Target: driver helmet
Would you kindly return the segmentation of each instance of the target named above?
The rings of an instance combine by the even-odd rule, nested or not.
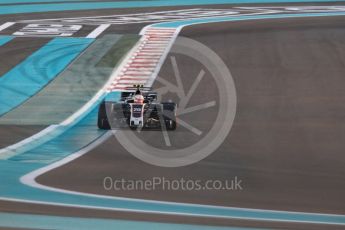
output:
[[[135,95],[134,98],[134,103],[143,104],[144,102],[144,97],[142,95],[138,94],[139,95]]]

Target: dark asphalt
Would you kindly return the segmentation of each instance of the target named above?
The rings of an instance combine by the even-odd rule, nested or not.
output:
[[[0,65],[0,77],[2,76],[29,56],[47,43],[52,39],[50,38],[37,38],[35,39],[23,37],[24,38],[15,38],[9,42],[2,46],[0,46],[0,53],[3,57],[7,57],[1,60]]]
[[[15,144],[20,141],[24,139],[37,133],[45,128],[44,126],[27,126],[17,125],[19,126],[11,125],[0,125],[0,148],[4,148],[10,145]]]
[[[8,15],[0,15],[0,24],[10,21],[15,22],[22,20],[47,19],[66,18],[99,16],[118,15],[138,13],[152,12],[174,10],[202,8],[211,9],[226,9],[234,7],[243,6],[291,6],[292,3],[276,3],[274,4],[236,4],[203,5],[182,6],[170,7],[155,7],[145,8],[111,9],[88,10],[68,11],[62,11],[43,13],[36,13],[14,14],[10,16],[10,20]],[[135,34],[139,32],[144,26],[151,23],[140,23],[136,24],[118,25],[113,25],[107,29],[105,34],[113,33],[118,34],[131,34]],[[293,6],[309,6],[326,5],[330,6],[335,5],[345,5],[344,2],[318,2],[314,3],[293,3]],[[1,32],[0,34],[7,34],[13,32],[13,27],[21,28],[25,24],[17,24]],[[83,35],[90,30],[90,26],[87,26],[82,30],[86,32],[80,32],[74,36]]]
[[[183,30],[182,35],[198,40],[212,49],[221,57],[231,71],[236,85],[238,101],[236,118],[232,130],[223,144],[210,156],[195,165],[177,168],[164,168],[148,165],[131,156],[113,137],[85,156],[40,177],[37,181],[51,186],[80,191],[111,195],[173,201],[256,208],[345,214],[344,196],[345,188],[344,148],[343,141],[345,137],[345,110],[343,103],[345,96],[344,86],[345,54],[344,29],[345,23],[341,17],[336,18],[272,20],[234,23],[222,23],[194,26]],[[236,176],[243,180],[243,191],[105,191],[102,186],[103,178],[107,176],[130,179],[148,179],[157,176],[173,179],[215,179],[224,180]],[[187,89],[192,80],[188,80],[202,67],[191,59],[176,56]],[[200,86],[209,90],[197,90],[198,95],[193,103],[203,102],[201,98],[214,97],[216,88],[210,75],[206,74]],[[184,119],[207,130],[206,120],[217,112],[212,110],[208,113]],[[192,135],[180,127],[172,136],[175,143],[182,143],[180,147],[192,140]],[[147,132],[143,138],[154,145],[161,145],[162,139],[157,138],[159,133]],[[168,58],[160,73],[161,77],[170,80],[173,75]]]

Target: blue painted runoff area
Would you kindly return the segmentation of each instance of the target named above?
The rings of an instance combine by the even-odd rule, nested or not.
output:
[[[166,230],[256,230],[257,228],[226,227],[208,226],[166,223],[121,220],[107,219],[91,218],[69,217],[57,216],[39,215],[4,213],[0,213],[0,227],[35,229],[55,229],[66,230],[75,229],[73,230],[96,229],[100,230],[107,229],[119,229],[142,230],[142,229],[159,230],[163,229]]]
[[[115,91],[113,92],[111,92],[106,95],[105,100],[107,102],[115,102],[119,101],[120,95],[120,93]]]
[[[141,0],[143,1],[128,1],[106,2],[91,2],[69,3],[54,3],[44,4],[10,5],[6,5],[0,6],[0,14],[9,14],[26,13],[43,12],[56,11],[79,10],[108,9],[111,8],[136,8],[151,7],[174,6],[181,6],[204,5],[229,4],[238,4],[261,3],[277,3],[277,0],[173,0],[175,1],[167,0],[157,0],[147,1]],[[280,3],[312,2],[343,2],[340,0],[281,0]]]
[[[1,46],[12,40],[14,38],[11,36],[0,36],[0,46]]]
[[[38,92],[52,80],[62,71],[66,68],[68,64],[72,61],[87,47],[92,43],[94,39],[80,38],[55,38],[48,43],[1,77],[0,80],[0,116],[21,104]]]

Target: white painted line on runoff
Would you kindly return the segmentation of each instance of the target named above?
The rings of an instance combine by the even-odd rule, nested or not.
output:
[[[17,23],[14,22],[7,22],[3,24],[0,26],[0,31],[2,31],[10,27],[15,24]]]
[[[99,26],[89,34],[85,37],[88,38],[96,38],[108,28],[109,28],[111,24],[103,24]]]

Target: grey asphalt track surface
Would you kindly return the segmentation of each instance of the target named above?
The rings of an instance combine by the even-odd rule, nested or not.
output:
[[[205,5],[182,6],[170,7],[160,7],[140,8],[118,9],[109,9],[89,10],[67,11],[61,11],[45,13],[35,13],[15,14],[11,15],[11,21],[17,22],[23,20],[46,19],[84,17],[102,16],[113,15],[118,15],[150,12],[163,11],[174,10],[202,8],[209,9],[225,9],[240,6],[288,6],[293,4],[291,3],[278,3],[272,4],[266,3],[268,4],[247,4],[243,5],[239,4],[229,4]],[[110,26],[103,34],[115,33],[118,34],[134,33],[136,34],[148,23],[139,23],[137,24],[115,25]],[[309,6],[326,5],[330,6],[335,5],[345,5],[345,2],[326,2],[320,3],[293,3],[294,6]],[[24,24],[17,24],[13,26],[0,32],[0,35],[6,34],[10,34],[24,26]],[[85,26],[82,30],[75,34],[75,36],[82,36],[92,31],[90,26]],[[9,21],[8,15],[0,15],[0,22],[4,23]]]
[[[16,143],[22,140],[26,137],[28,137],[33,135],[45,128],[45,126],[37,126],[29,125],[31,126],[13,125],[1,125],[0,128],[0,148],[4,148],[8,146]]]
[[[345,56],[344,28],[345,24],[343,17],[271,20],[211,24],[189,27],[183,30],[181,35],[194,39],[204,44],[216,52],[228,66],[234,79],[238,98],[236,119],[230,133],[222,145],[210,156],[195,165],[178,168],[162,168],[146,164],[129,154],[113,137],[86,155],[38,178],[40,183],[56,187],[78,191],[109,195],[171,201],[255,208],[345,214],[345,204],[343,196],[345,192],[345,160],[343,152],[345,110],[343,103],[345,96],[344,86]],[[89,210],[7,202],[0,201],[1,211],[132,219],[190,223],[298,229],[324,229],[324,226],[228,220],[140,214],[136,215],[125,213]],[[158,175],[170,179],[178,179],[185,177],[191,179],[212,179],[225,180],[236,176],[243,180],[243,191],[106,191],[102,185],[105,176],[130,179],[149,179]],[[4,147],[36,132],[42,127],[23,126],[9,129],[8,126],[1,126],[0,146]],[[187,89],[202,66],[189,58],[172,54],[177,60],[182,76],[187,76],[184,83]],[[206,98],[218,98],[216,85],[207,71],[205,76],[192,102],[196,104]],[[217,114],[217,107],[199,115],[184,118],[204,131],[210,127],[206,119]],[[176,147],[182,147],[197,139],[182,126],[172,136],[172,140]],[[162,140],[157,132],[147,132],[141,138],[156,146],[161,145]],[[173,73],[169,56],[159,75],[166,80],[172,81]],[[142,25],[135,25],[130,27],[122,26],[110,29],[107,33],[119,32],[132,33],[138,32]],[[108,12],[115,15],[117,10],[94,11],[72,12],[84,16]],[[38,16],[52,18],[58,15],[62,17],[71,14],[69,11]],[[19,19],[27,19],[36,15],[27,14],[14,16]],[[337,226],[333,227],[327,226],[327,229],[341,229]],[[159,84],[155,82],[155,87],[159,88]]]
[[[232,130],[222,145],[210,156],[195,165],[177,168],[161,168],[144,163],[130,155],[113,137],[86,155],[38,178],[38,182],[52,186],[72,190],[102,194],[160,200],[254,208],[297,211],[319,212],[344,214],[345,175],[343,149],[345,109],[342,104],[345,98],[343,71],[345,62],[344,23],[340,18],[272,20],[256,22],[222,23],[194,26],[183,30],[182,35],[198,40],[212,49],[222,58],[232,73],[236,86],[238,101],[237,113]],[[243,180],[243,191],[106,191],[101,184],[106,176],[138,180],[158,176],[170,179],[214,179],[225,180],[236,176]],[[213,98],[216,88],[210,75],[206,74],[194,102],[204,103],[203,98]],[[192,60],[175,55],[183,78],[194,76],[202,67]],[[191,134],[181,127],[172,135],[173,142],[185,144],[193,140]],[[207,126],[207,118],[216,111],[185,118],[193,124]],[[140,133],[145,140],[156,146],[162,143],[159,132]],[[167,80],[172,80],[172,70],[167,59],[159,75]],[[58,178],[66,178],[63,183]],[[190,85],[187,80],[186,87]]]

